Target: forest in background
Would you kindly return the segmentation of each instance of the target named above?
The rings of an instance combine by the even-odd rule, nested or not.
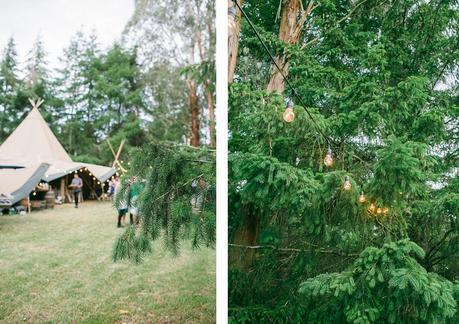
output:
[[[49,69],[47,60],[46,45],[38,36],[31,48],[26,62],[18,62],[14,37],[10,39],[0,58],[0,143],[4,141],[31,109],[28,98],[44,98],[40,111],[64,147],[74,160],[111,166],[113,159],[107,138],[116,149],[122,141],[127,140],[120,160],[126,160],[132,148],[141,146],[147,142],[168,142],[196,146],[215,146],[215,71],[214,67],[215,35],[213,1],[199,0],[189,2],[140,0],[135,2],[135,12],[126,26],[119,42],[106,49],[101,48],[97,40],[97,34],[78,32],[70,39],[61,56],[61,69]]]
[[[459,4],[457,0],[408,1],[386,0],[310,0],[238,0],[282,72],[277,70],[247,19],[229,0],[229,117],[229,315],[231,323],[458,323],[457,304],[459,300],[458,261],[459,227],[458,135],[459,99]],[[293,89],[283,80],[286,75]]]

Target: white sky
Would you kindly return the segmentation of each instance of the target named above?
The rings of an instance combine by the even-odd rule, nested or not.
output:
[[[59,67],[58,57],[62,55],[63,49],[68,46],[70,39],[78,30],[83,30],[86,34],[95,29],[101,48],[106,48],[119,38],[126,24],[134,11],[134,0],[0,0],[0,53],[2,53],[10,36],[15,37],[20,65],[24,62],[38,34],[42,37],[48,55],[47,60],[51,68]]]

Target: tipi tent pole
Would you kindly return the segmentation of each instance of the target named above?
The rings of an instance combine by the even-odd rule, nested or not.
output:
[[[62,198],[62,202],[65,203],[65,178],[61,178],[60,185],[60,195]]]

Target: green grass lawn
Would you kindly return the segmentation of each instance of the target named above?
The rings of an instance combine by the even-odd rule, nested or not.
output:
[[[210,249],[192,251],[187,241],[182,244],[181,254],[176,257],[163,250],[161,241],[153,243],[153,251],[140,266],[126,262],[114,264],[111,260],[112,249],[116,236],[123,231],[116,228],[115,211],[110,203],[85,202],[78,210],[69,205],[58,206],[53,210],[39,211],[26,216],[0,216],[0,323],[35,322],[61,323],[65,322],[102,323],[215,323],[215,251]]]

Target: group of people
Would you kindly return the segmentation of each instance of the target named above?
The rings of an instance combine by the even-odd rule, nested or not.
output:
[[[109,185],[107,193],[108,197],[112,198],[121,195],[118,200],[118,204],[117,208],[118,212],[117,228],[123,227],[126,223],[126,216],[129,211],[130,221],[131,225],[139,223],[139,215],[138,198],[144,186],[142,182],[135,176],[131,177],[125,184],[123,189],[120,178],[116,175],[109,181]],[[69,187],[73,190],[73,195],[75,208],[78,208],[79,199],[83,186],[83,181],[76,172]]]
[[[119,179],[117,176],[114,176],[109,184],[109,188],[108,193],[109,197],[122,195],[118,200],[117,204],[118,214],[117,228],[123,227],[126,223],[126,216],[129,211],[130,223],[131,225],[139,223],[139,214],[138,199],[140,194],[143,189],[143,183],[135,176],[131,177],[124,185],[125,187],[123,188]]]

